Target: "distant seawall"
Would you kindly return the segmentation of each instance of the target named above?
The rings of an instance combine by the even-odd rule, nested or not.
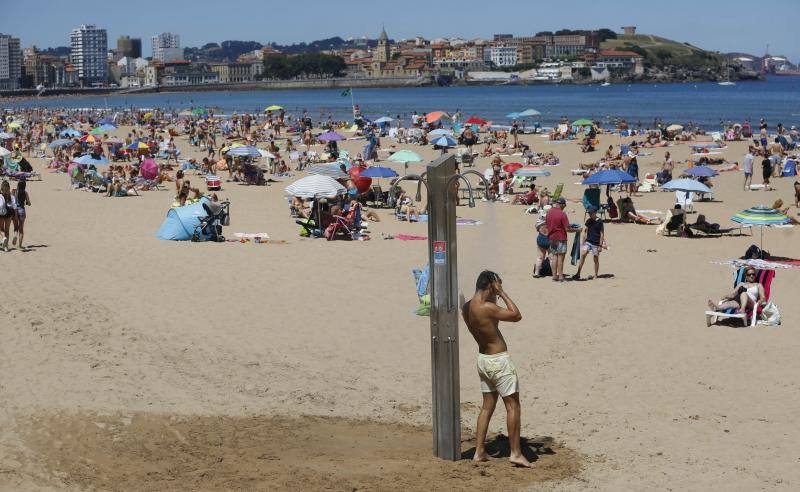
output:
[[[208,84],[130,88],[60,88],[46,89],[40,97],[61,96],[127,95],[172,92],[234,91],[277,90],[310,89],[382,88],[413,87],[428,85],[433,83],[430,78],[409,77],[366,77],[362,78],[339,78],[296,80],[277,80],[223,84]],[[40,91],[34,89],[0,91],[0,98],[35,98]]]

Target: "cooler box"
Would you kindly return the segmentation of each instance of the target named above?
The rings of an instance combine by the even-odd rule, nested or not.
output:
[[[207,189],[210,191],[216,191],[221,189],[221,178],[217,176],[211,175],[207,175],[206,178]]]

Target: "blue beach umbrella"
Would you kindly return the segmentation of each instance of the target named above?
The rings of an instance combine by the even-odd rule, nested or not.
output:
[[[441,128],[442,129],[437,129],[429,132],[428,135],[430,137],[448,136],[452,136],[452,132],[451,131],[447,129]]]
[[[454,147],[458,144],[453,138],[448,135],[443,135],[431,141],[431,144],[436,146],[443,147]]]
[[[680,191],[702,193],[711,193],[711,189],[709,187],[698,181],[693,179],[676,179],[668,182],[661,186],[662,190]]]
[[[698,166],[689,168],[683,172],[683,174],[692,176],[701,177],[712,177],[717,175],[718,173],[717,171],[707,166]]]
[[[84,165],[91,165],[100,166],[109,164],[108,160],[102,155],[98,158],[94,158],[91,154],[86,154],[77,158],[72,161],[73,162]]]
[[[633,183],[637,180],[628,173],[615,169],[603,170],[592,175],[583,181],[581,185],[613,185],[627,183]]]
[[[374,166],[368,168],[360,173],[359,176],[365,177],[376,178],[386,178],[397,177],[398,173],[391,168],[378,166]]]
[[[512,112],[508,114],[507,113],[506,118],[511,119],[516,119],[520,117],[520,113],[516,112]]]
[[[62,137],[78,137],[83,136],[81,132],[72,128],[68,128],[64,130],[58,134]]]
[[[530,108],[518,113],[519,118],[520,117],[524,117],[535,116],[542,114],[540,112],[534,109]]]
[[[394,121],[393,118],[386,116],[374,120],[374,123],[388,123]]]
[[[47,146],[52,149],[66,146],[71,145],[75,142],[74,141],[69,139],[57,139],[52,142]]]

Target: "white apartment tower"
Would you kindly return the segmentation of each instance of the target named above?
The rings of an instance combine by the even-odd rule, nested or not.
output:
[[[78,73],[78,77],[84,84],[103,83],[108,82],[108,55],[107,30],[98,28],[94,25],[81,25],[80,27],[72,30],[70,39],[71,45],[70,61]]]
[[[163,62],[168,62],[178,60],[183,58],[183,50],[180,46],[180,37],[178,34],[168,33],[162,33],[151,38],[152,50],[152,56],[153,60],[157,60]]]
[[[19,88],[22,71],[22,53],[20,47],[20,39],[0,33],[0,90],[11,90]]]

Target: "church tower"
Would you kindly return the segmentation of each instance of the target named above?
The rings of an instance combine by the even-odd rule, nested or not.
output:
[[[390,57],[390,52],[389,41],[388,36],[384,28],[381,33],[378,42],[375,54],[374,53],[373,60],[375,61],[385,63],[389,61]]]

